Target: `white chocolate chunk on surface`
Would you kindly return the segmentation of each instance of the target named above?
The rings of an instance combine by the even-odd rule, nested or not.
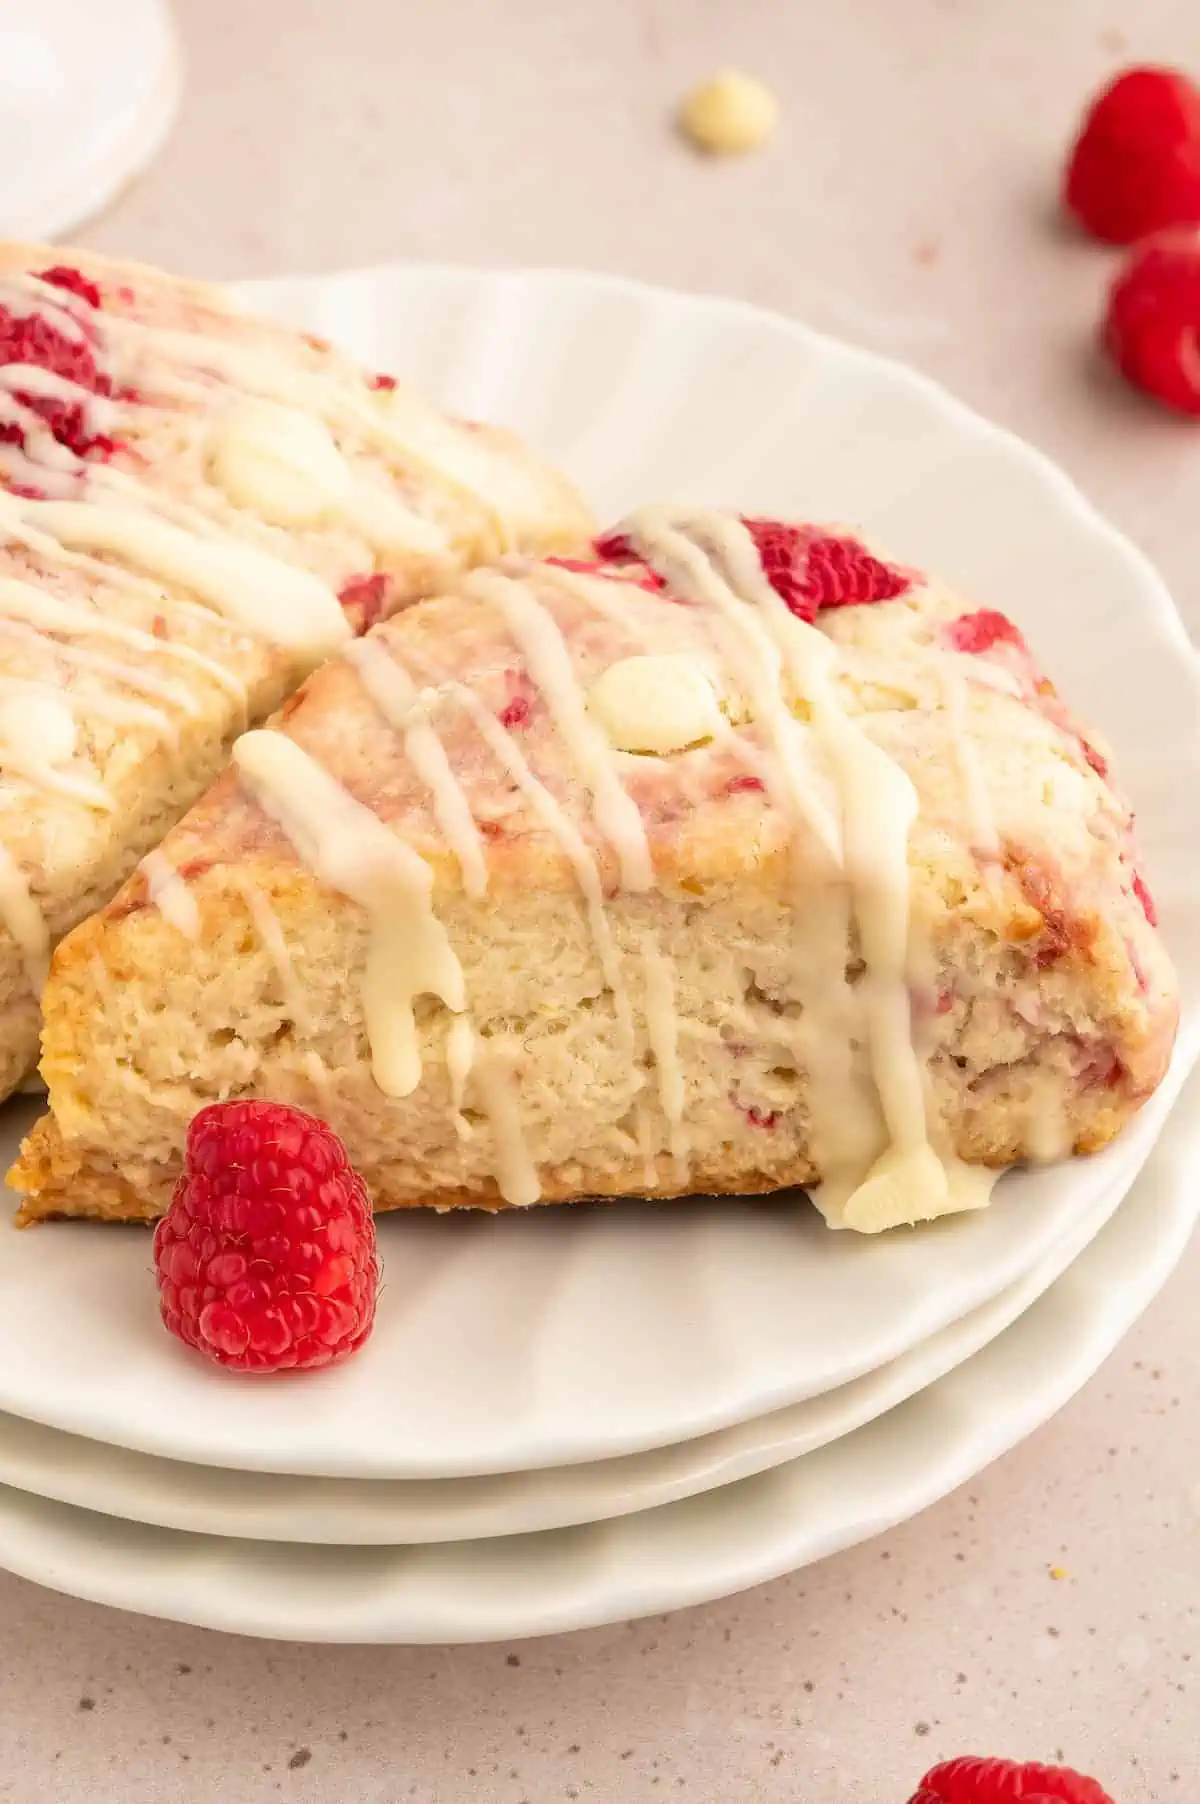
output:
[[[271,523],[289,528],[317,524],[337,513],[353,491],[353,475],[325,426],[313,416],[265,403],[253,403],[235,409],[216,427],[211,456],[211,474],[234,504],[256,510]]]
[[[77,740],[76,723],[69,707],[55,697],[30,694],[16,694],[0,702],[0,751],[10,750],[53,766],[68,762],[74,756]]]
[[[648,654],[629,657],[609,666],[589,689],[588,706],[616,750],[664,755],[683,750],[711,738],[723,724],[716,691],[708,674],[695,659],[683,654]]]
[[[723,71],[696,88],[684,102],[680,115],[680,124],[684,133],[697,148],[715,155],[740,154],[757,148],[769,138],[777,124],[779,108],[775,95],[760,81],[739,71]]]

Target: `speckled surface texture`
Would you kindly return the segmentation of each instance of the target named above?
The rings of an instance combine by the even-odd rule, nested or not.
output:
[[[1051,452],[1160,563],[1194,625],[1200,626],[1194,531],[1200,436],[1145,409],[1096,369],[1090,335],[1113,259],[1059,229],[1050,204],[1063,144],[1086,91],[1121,60],[1169,59],[1200,71],[1200,13],[1193,0],[1005,0],[860,0],[837,8],[807,0],[440,0],[430,7],[368,0],[183,0],[188,92],[176,133],[149,175],[82,238],[96,246],[218,276],[322,269],[399,257],[589,265],[753,298],[914,362]],[[746,1597],[677,1617],[512,1648],[359,1650],[255,1644],[107,1613],[0,1576],[0,1800],[129,1804],[336,1804],[686,1800],[709,1804],[903,1804],[925,1765],[966,1750],[1071,1760],[1095,1770],[1120,1804],[1192,1804],[1200,1789],[1200,1445],[1195,1434],[1194,1290],[1200,1280],[1199,1246],[1134,1335],[1064,1415],[961,1494],[880,1542]],[[783,98],[784,128],[767,154],[731,165],[706,164],[673,141],[668,115],[688,83],[733,62],[771,78]]]

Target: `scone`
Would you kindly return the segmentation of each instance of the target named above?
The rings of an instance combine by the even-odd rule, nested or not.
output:
[[[441,416],[384,373],[361,370],[319,340],[252,317],[218,290],[83,253],[0,245],[0,1097],[11,1092],[36,1060],[40,993],[52,944],[111,894],[222,768],[234,736],[277,706],[315,664],[385,613],[452,580],[465,565],[512,549],[563,550],[587,535],[586,515],[572,492],[505,434]]]
[[[269,726],[238,741],[231,768],[112,903],[60,946],[46,993],[44,1076],[52,1105],[9,1178],[24,1195],[24,1220],[55,1214],[151,1219],[166,1206],[191,1115],[212,1100],[252,1094],[304,1106],[336,1127],[381,1208],[507,1207],[599,1197],[759,1192],[805,1184],[832,1223],[869,1231],[981,1204],[996,1168],[1101,1147],[1163,1077],[1177,1021],[1176,986],[1135,852],[1130,815],[1097,739],[1076,726],[1005,616],[965,605],[917,572],[884,562],[845,532],[652,509],[597,544],[594,561],[509,559],[400,614],[328,662]]]

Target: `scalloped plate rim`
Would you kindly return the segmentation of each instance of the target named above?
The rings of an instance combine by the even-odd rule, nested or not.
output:
[[[1136,1186],[1143,1197],[1130,1197],[1095,1241],[1027,1312],[986,1347],[916,1396],[833,1445],[703,1496],[580,1528],[492,1540],[411,1547],[333,1548],[232,1541],[127,1523],[0,1488],[0,1566],[28,1580],[98,1603],[203,1627],[268,1639],[364,1645],[493,1642],[590,1628],[708,1602],[756,1586],[869,1539],[941,1500],[1045,1423],[1087,1383],[1162,1288],[1184,1253],[1200,1210],[1200,1187],[1186,1169],[1200,1142],[1200,1109],[1183,1104]],[[1121,1225],[1122,1214],[1156,1192],[1172,1194],[1166,1231],[1154,1236],[1137,1267],[1109,1256],[1122,1285],[1119,1310],[1113,1311],[1111,1281],[1085,1278]],[[987,1401],[988,1363],[1010,1352],[1051,1309],[1066,1316],[1031,1362],[1029,1386],[1005,1385],[1011,1415],[1002,1422]],[[906,1424],[937,1412],[944,1399],[941,1463],[894,1475],[891,1442],[910,1440]],[[811,1476],[848,1460],[850,1476],[861,1460],[853,1506],[839,1487]],[[505,1599],[483,1598],[479,1578],[508,1562]],[[827,1499],[817,1524],[802,1522],[805,1481]],[[1077,1337],[1081,1270],[1090,1340],[1081,1356]],[[571,1597],[560,1581],[563,1568],[575,1581]],[[458,1567],[450,1605],[444,1594]]]
[[[719,1394],[689,1395],[686,1410],[675,1397],[671,1420],[583,1424],[577,1407],[549,1424],[526,1408],[525,1439],[498,1423],[486,1448],[458,1446],[452,1457],[415,1443],[381,1445],[379,1426],[356,1446],[315,1445],[313,1431],[270,1422],[266,1439],[230,1424],[230,1410],[211,1407],[212,1387],[175,1387],[185,1404],[204,1396],[210,1421],[160,1396],[157,1416],[145,1400],[136,1421],[113,1407],[103,1388],[39,1371],[15,1377],[7,1358],[0,1358],[0,1406],[51,1425],[162,1455],[267,1470],[402,1478],[455,1476],[608,1458],[692,1437],[831,1388],[872,1369],[977,1306],[1017,1277],[1052,1243],[1046,1238],[1011,1253],[1002,1275],[961,1273],[962,1293],[908,1295],[899,1300],[903,1326],[863,1344],[857,1363],[842,1352],[817,1381],[791,1370],[747,1373],[731,1366],[727,1334],[719,1349],[727,1370]],[[276,278],[244,286],[258,300],[303,293],[314,315],[330,290],[351,292],[372,306],[396,304],[406,285],[456,283],[482,320],[498,294],[568,288],[585,303],[595,294],[627,296],[660,317],[683,306],[718,333],[730,318],[803,343],[811,357],[866,370],[904,393],[955,444],[967,434],[1001,450],[1014,475],[1035,473],[1038,491],[1049,497],[1048,530],[1073,532],[1075,543],[1102,546],[1103,566],[1119,573],[1121,591],[1137,602],[1138,635],[1150,644],[1157,667],[1185,673],[1189,694],[1200,694],[1200,668],[1166,588],[1144,555],[1102,517],[1065,472],[1012,432],[989,422],[925,375],[889,357],[857,347],[746,302],[678,292],[582,271],[484,271],[448,265],[393,265],[383,269]],[[1200,1036],[1200,1011],[1193,1007],[1164,1093],[1118,1145],[1114,1161],[1124,1167],[1120,1146],[1131,1146],[1144,1158],[1173,1089],[1182,1082]],[[153,1368],[166,1367],[154,1342]]]

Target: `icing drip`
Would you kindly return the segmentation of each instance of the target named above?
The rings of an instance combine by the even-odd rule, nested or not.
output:
[[[634,1040],[633,1018],[628,988],[623,974],[620,953],[608,918],[598,866],[581,834],[554,795],[537,779],[512,736],[467,685],[448,675],[429,659],[407,647],[410,662],[467,714],[502,768],[526,798],[540,822],[551,833],[571,865],[580,887],[591,933],[604,980],[614,999],[614,1010],[624,1052],[630,1053]]]
[[[566,644],[552,613],[515,580],[490,572],[477,572],[467,581],[472,591],[499,611],[544,699],[556,729],[592,797],[595,822],[616,853],[624,888],[644,892],[654,887],[654,871],[645,829],[638,808],[621,784],[610,744],[591,717]]]
[[[236,872],[235,877],[236,887],[246,903],[263,945],[275,969],[284,1006],[295,1024],[303,1031],[310,1020],[308,1007],[277,915],[260,887],[244,872]]]
[[[141,861],[150,900],[168,923],[185,937],[194,942],[200,938],[200,921],[196,902],[183,879],[162,850],[153,850]]]
[[[450,1090],[452,1124],[460,1140],[471,1139],[473,1131],[463,1112],[467,1082],[476,1057],[476,1040],[471,1023],[465,1015],[456,1015],[451,1018],[447,1035],[446,1061]]]
[[[242,630],[261,636],[293,654],[298,669],[309,670],[344,643],[352,633],[333,590],[313,574],[253,547],[230,540],[208,542],[148,513],[85,502],[23,501],[19,507],[23,518],[69,547],[119,556],[159,579],[188,589]]]
[[[108,791],[91,777],[71,769],[77,744],[76,724],[70,707],[57,695],[31,690],[0,696],[0,772],[7,778],[18,778],[35,787],[58,794],[106,813],[114,806]]]
[[[236,505],[253,508],[266,520],[285,527],[312,527],[339,521],[357,532],[379,553],[441,553],[447,549],[448,537],[440,527],[406,507],[396,495],[363,482],[342,454],[326,426],[311,415],[273,403],[253,402],[236,407],[215,429],[212,457],[213,475]]]
[[[271,349],[225,338],[152,326],[118,315],[105,316],[106,330],[115,343],[126,347],[139,366],[156,357],[155,392],[190,402],[211,398],[206,387],[177,373],[184,370],[221,381],[249,396],[316,417],[332,429],[347,432],[454,492],[489,515],[500,552],[513,548],[507,516],[535,506],[538,498],[528,477],[464,425],[448,418],[398,384],[392,391],[360,392],[320,371],[299,368]]]
[[[369,934],[361,996],[375,1079],[383,1093],[400,1098],[411,1094],[420,1083],[422,1066],[414,1009],[418,997],[437,996],[454,1014],[465,1011],[466,999],[462,969],[432,904],[433,876],[429,866],[295,742],[276,732],[252,731],[236,741],[232,761],[261,808],[280,826],[303,861],[318,879],[359,905],[368,916]]]
[[[831,1223],[870,1232],[976,1204],[980,1183],[955,1160],[939,1158],[927,1134],[923,1069],[913,1044],[908,982],[909,882],[907,840],[917,801],[910,780],[841,706],[836,687],[837,650],[823,633],[794,616],[766,578],[752,537],[734,518],[711,514],[680,516],[648,509],[625,527],[640,556],[688,597],[734,623],[737,610],[769,635],[783,670],[806,706],[815,740],[836,781],[841,813],[844,876],[821,901],[807,894],[802,933],[797,920],[797,985],[810,1027],[807,1068],[814,1101],[812,1139],[823,1179],[816,1199]],[[851,954],[850,921],[856,926],[864,969],[854,990],[837,982]],[[856,1071],[856,1039],[860,1023],[867,1033],[872,1096],[864,1093]]]
[[[492,1130],[494,1153],[494,1175],[501,1194],[513,1206],[525,1207],[539,1202],[542,1192],[539,1177],[528,1151],[521,1119],[518,1087],[514,1071],[516,1048],[492,1041],[476,1059],[474,1074]]]
[[[487,874],[481,839],[467,799],[426,712],[427,703],[397,659],[369,637],[348,646],[345,654],[379,713],[403,739],[407,756],[431,793],[435,817],[460,866],[466,894],[478,898],[486,892]]]
[[[221,663],[177,641],[161,639],[144,630],[108,618],[99,609],[68,603],[27,582],[0,576],[0,612],[52,632],[99,634],[156,656],[166,656],[204,674],[238,703],[244,717],[248,703],[245,685]],[[163,592],[144,578],[115,565],[68,551],[49,535],[32,529],[22,517],[20,500],[0,492],[0,527],[6,535],[49,564],[78,571],[91,582],[123,590],[157,609],[162,606]],[[207,617],[207,611],[186,602],[173,603],[174,612]]]

